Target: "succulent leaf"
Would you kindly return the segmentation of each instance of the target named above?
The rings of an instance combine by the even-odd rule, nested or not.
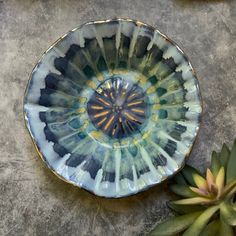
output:
[[[217,153],[214,151],[212,152],[211,161],[211,168],[210,166],[211,171],[216,178],[217,172],[218,174],[220,167],[221,169],[221,164]]]
[[[225,143],[219,153],[213,152],[212,155],[212,160],[210,169],[207,169],[205,178],[193,167],[186,165],[184,169],[179,173],[175,179],[176,184],[169,185],[171,190],[178,195],[184,197],[184,199],[175,200],[168,203],[169,208],[170,208],[181,215],[157,226],[152,235],[174,235],[181,232],[183,236],[231,236],[235,235],[234,228],[236,225],[236,162],[236,138],[231,151]],[[190,217],[188,222],[186,216]],[[194,213],[200,214],[197,217]]]
[[[227,199],[229,199],[233,196],[236,191],[236,178],[235,180],[226,185],[223,191],[222,196],[226,197],[224,196],[226,196]]]
[[[224,222],[224,220],[222,220],[220,221],[220,225],[219,234],[217,235],[222,236],[234,236],[233,228],[229,225]]]
[[[201,189],[194,187],[189,187],[192,191],[193,192],[197,194],[198,195],[205,197],[211,197],[211,196],[208,191],[204,190],[205,189]]]
[[[205,227],[206,228],[202,231],[201,236],[214,236],[218,235],[218,233],[220,229],[220,220],[215,220],[211,222]]]
[[[187,185],[183,185],[173,184],[174,185],[170,185],[170,187],[171,191],[175,193],[180,196],[187,197],[195,197],[196,195],[197,194],[192,191],[191,190]]]
[[[177,174],[174,179],[177,184],[186,185],[187,185],[187,183],[185,179],[184,178],[184,177],[181,172]]]
[[[227,224],[232,226],[236,226],[236,212],[233,208],[231,204],[227,201],[228,202],[223,202],[220,207],[220,211],[222,218]]]
[[[218,189],[218,197],[220,197],[220,196],[223,191],[225,180],[225,174],[224,167],[221,167],[216,177],[216,185]]]
[[[203,205],[208,203],[211,202],[211,199],[206,198],[202,197],[192,197],[194,198],[189,198],[178,200],[172,202],[179,205],[194,205],[198,204]]]
[[[212,173],[210,169],[207,168],[206,177],[206,179],[208,187],[209,192],[210,192],[215,195],[217,195],[218,191],[218,189],[215,183],[215,178]]]
[[[188,165],[186,165],[182,171],[182,173],[184,177],[191,186],[196,186],[194,187],[198,186],[196,184],[193,176],[196,175],[202,176],[201,175],[195,168],[194,168]]]
[[[211,186],[212,185],[213,185],[215,181],[215,177],[214,176],[209,168],[207,168],[206,177],[207,182],[209,190]]]
[[[207,182],[206,181],[201,175],[197,174],[194,173],[193,176],[193,178],[198,188],[202,189],[203,190],[207,190],[208,188]]]
[[[202,214],[202,211],[198,212],[196,212],[187,214],[180,216],[174,217],[166,221],[161,224],[156,226],[156,228],[148,235],[153,236],[168,236],[181,232],[187,228],[189,226]]]
[[[194,212],[201,211],[205,210],[205,207],[204,206],[196,205],[180,205],[173,203],[175,202],[169,201],[171,202],[167,202],[168,207],[175,211],[176,212],[180,214],[185,214]]]
[[[218,209],[219,211],[219,206],[213,206],[209,208],[202,213],[184,233],[183,236],[199,236],[200,234],[203,230],[211,218],[216,212]]]
[[[229,158],[227,166],[227,170],[226,177],[227,183],[229,183],[234,180],[236,179],[236,139],[235,139],[231,152]]]
[[[223,144],[221,151],[219,155],[220,157],[221,165],[224,166],[225,170],[225,173],[227,169],[227,165],[230,154],[230,151],[227,145],[225,144]]]

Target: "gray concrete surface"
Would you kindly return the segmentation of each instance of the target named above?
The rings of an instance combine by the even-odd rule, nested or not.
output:
[[[169,36],[181,46],[189,57],[198,75],[203,99],[204,110],[201,129],[188,163],[202,168],[207,165],[212,148],[218,150],[224,141],[230,144],[236,135],[236,0],[217,1],[195,0],[102,0],[60,0],[56,1],[36,0],[0,0],[0,172],[0,235],[128,235],[144,235],[158,222],[167,217],[170,213],[164,203],[170,196],[167,188],[163,185],[129,198],[117,200],[108,200],[96,197],[84,191],[65,183],[52,174],[44,165],[38,157],[24,124],[22,110],[22,99],[29,75],[34,65],[46,48],[61,35],[87,21],[115,17],[129,17],[143,21],[157,27]]]

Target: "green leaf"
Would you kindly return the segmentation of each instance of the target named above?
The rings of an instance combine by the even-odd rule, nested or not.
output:
[[[184,233],[183,236],[199,236],[200,234],[203,230],[211,218],[219,208],[219,206],[212,206],[203,212],[194,222]]]
[[[206,228],[202,231],[201,236],[214,236],[218,235],[218,234],[220,227],[220,220],[215,220],[211,222],[205,227]]]
[[[230,183],[226,185],[223,191],[222,196],[228,196],[225,198],[229,199],[227,198],[231,198],[232,194],[233,196],[236,191],[236,178],[235,180],[230,182]]]
[[[192,198],[181,199],[179,200],[173,201],[174,204],[183,205],[190,205],[203,204],[201,205],[208,203],[209,203],[213,200],[208,198],[202,197],[194,197]]]
[[[218,196],[220,196],[223,190],[225,182],[225,172],[224,167],[221,167],[216,177],[216,185],[218,189]]]
[[[235,140],[229,157],[227,168],[226,177],[227,183],[228,183],[236,179],[236,138]]]
[[[185,178],[191,186],[195,186],[195,187],[197,186],[194,179],[194,176],[200,175],[201,177],[201,174],[194,168],[188,165],[186,165],[183,169],[181,173],[182,173]]]
[[[227,169],[227,166],[230,154],[230,151],[227,145],[225,144],[223,144],[221,151],[219,154],[221,165],[224,166],[226,172]]]
[[[205,207],[198,205],[180,205],[176,204],[173,202],[167,202],[168,207],[174,211],[180,214],[185,214],[194,212],[201,211],[205,210]]]
[[[234,236],[233,228],[229,225],[227,224],[222,220],[220,221],[220,225],[219,234],[217,235],[222,236]]]
[[[227,223],[227,224],[232,226],[236,226],[236,211],[234,210],[232,205],[228,202],[223,202],[220,206],[220,210],[221,216],[225,223]]]
[[[183,176],[181,172],[177,174],[176,174],[174,178],[174,180],[177,184],[186,185],[187,185],[187,183]]]
[[[236,212],[236,204],[234,202],[232,205],[233,210],[235,210]]]
[[[149,236],[166,236],[176,234],[183,231],[190,225],[194,222],[197,217],[202,214],[202,211],[198,212],[196,212],[180,216],[174,217],[156,226],[153,231],[150,232]]]
[[[180,196],[187,197],[193,197],[197,196],[187,185],[183,185],[173,184],[175,185],[170,185],[169,187],[171,191]]]
[[[216,177],[221,167],[221,165],[218,155],[215,151],[212,152],[211,161],[211,166],[210,168],[214,176]]]
[[[197,174],[193,174],[193,178],[198,188],[201,189],[207,190],[208,188],[208,186],[206,180],[201,176]]]

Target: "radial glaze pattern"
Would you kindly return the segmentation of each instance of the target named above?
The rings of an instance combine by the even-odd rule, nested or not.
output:
[[[142,89],[136,84],[131,84],[128,81],[124,80],[120,77],[114,77],[103,82],[97,89],[89,100],[87,110],[90,118],[95,127],[101,130],[112,138],[120,139],[126,137],[139,130],[144,122],[147,114],[146,109],[147,108],[145,95]]]
[[[185,159],[190,151],[199,127],[199,119],[201,112],[201,103],[199,93],[198,83],[191,66],[182,51],[165,36],[158,31],[147,25],[140,22],[124,19],[111,20],[87,23],[64,36],[48,49],[43,57],[34,69],[26,91],[24,109],[27,126],[41,156],[50,168],[58,175],[68,182],[86,189],[98,195],[108,197],[121,197],[134,194],[160,182],[172,175],[184,165]]]

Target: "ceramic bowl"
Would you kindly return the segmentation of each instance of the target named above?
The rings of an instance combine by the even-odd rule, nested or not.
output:
[[[53,172],[66,181],[100,196],[116,198],[135,194],[161,182],[174,174],[183,167],[186,158],[189,154],[196,136],[199,126],[199,118],[202,110],[198,84],[195,74],[187,58],[180,48],[167,37],[152,27],[141,22],[128,19],[116,19],[110,20],[89,22],[71,31],[56,41],[45,53],[33,70],[25,93],[24,108],[26,123],[39,154]]]

